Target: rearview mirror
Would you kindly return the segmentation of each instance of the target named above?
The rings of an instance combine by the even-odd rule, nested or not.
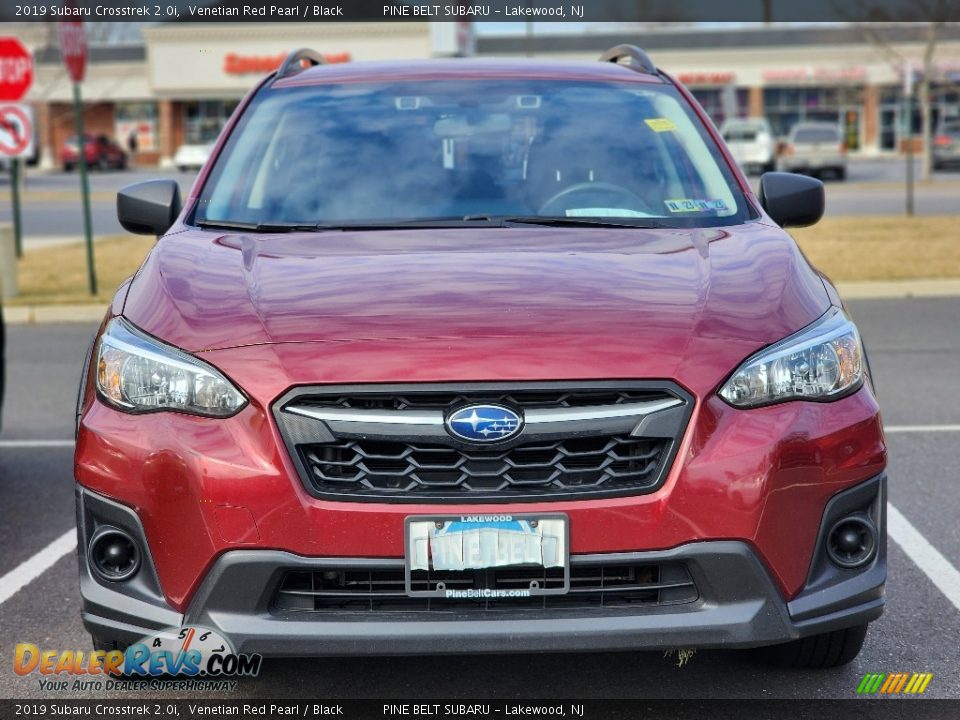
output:
[[[161,237],[173,224],[181,211],[181,201],[179,187],[176,181],[169,179],[158,179],[136,183],[125,187],[117,193],[117,214],[120,224],[129,232],[139,234],[152,234]]]
[[[769,172],[761,176],[759,198],[762,207],[775,222],[782,227],[802,227],[814,224],[822,218],[825,208],[824,185],[820,180],[806,176],[791,173]]]

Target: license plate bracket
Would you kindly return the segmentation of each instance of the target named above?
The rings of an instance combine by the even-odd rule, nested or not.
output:
[[[405,521],[405,590],[408,596],[484,600],[564,594],[569,591],[569,521],[567,515],[555,513],[408,516]]]

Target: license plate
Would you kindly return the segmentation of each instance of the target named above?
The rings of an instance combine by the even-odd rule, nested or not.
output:
[[[406,519],[405,526],[406,592],[411,595],[421,596],[450,597],[448,590],[455,585],[459,588],[478,592],[518,587],[517,582],[532,595],[567,593],[569,586],[568,518],[563,514],[483,514],[450,516],[413,516]]]

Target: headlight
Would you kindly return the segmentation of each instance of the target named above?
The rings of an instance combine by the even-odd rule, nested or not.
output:
[[[194,357],[146,335],[120,317],[112,321],[100,339],[97,351],[97,388],[102,399],[117,409],[132,413],[167,411],[176,411],[214,417],[231,416],[246,404],[246,398],[218,371]]]
[[[806,328],[759,352],[743,363],[719,391],[721,397],[735,407],[755,407],[791,400],[823,401],[836,399],[857,389],[863,382],[863,353],[857,329],[841,310],[835,308]]]

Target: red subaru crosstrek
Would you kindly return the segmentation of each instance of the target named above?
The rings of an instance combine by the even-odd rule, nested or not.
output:
[[[83,619],[99,647],[120,647],[162,629],[190,625],[210,628],[245,652],[277,656],[762,647],[778,663],[825,667],[851,661],[885,602],[885,451],[879,411],[858,332],[831,284],[810,265],[783,227],[814,224],[824,212],[823,185],[811,178],[769,172],[756,196],[692,95],[636,48],[620,46],[593,63],[470,60],[324,65],[310,51],[297,51],[239,105],[183,206],[172,179],[130,185],[118,195],[119,219],[128,230],[161,236],[137,274],[120,288],[93,345],[79,396],[76,468]]]

